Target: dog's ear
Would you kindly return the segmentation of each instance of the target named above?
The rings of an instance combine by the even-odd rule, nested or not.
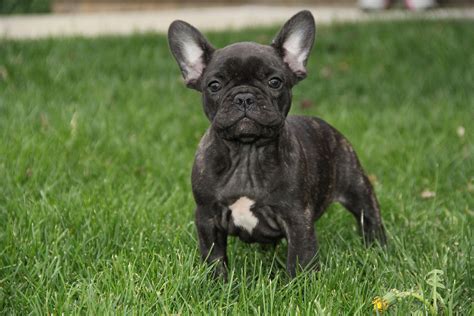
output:
[[[296,76],[298,80],[305,79],[307,71],[305,66],[315,39],[315,22],[311,12],[304,10],[306,11],[301,11],[288,20],[274,39],[271,45],[276,49],[278,53],[291,70]]]
[[[177,61],[180,68],[186,84],[189,87],[200,91],[199,82],[205,68],[212,56],[214,49],[210,43],[205,38],[196,28],[184,21],[176,20],[170,26],[168,32],[168,40],[171,51]]]

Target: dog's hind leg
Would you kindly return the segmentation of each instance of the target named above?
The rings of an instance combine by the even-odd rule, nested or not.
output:
[[[371,184],[367,177],[363,174],[360,174],[358,178],[353,180],[358,182],[350,185],[344,193],[340,196],[339,201],[342,205],[354,215],[358,223],[359,228],[363,236],[365,244],[369,245],[376,241],[377,241],[382,245],[386,245],[386,239],[385,230],[382,222],[379,205]]]
[[[379,204],[376,197],[372,185],[363,170],[354,151],[347,141],[343,140],[343,153],[339,156],[342,162],[338,171],[338,186],[337,193],[334,200],[340,203],[355,216],[360,230],[363,236],[365,244],[369,245],[377,240],[382,246],[386,244],[387,240],[384,227],[382,222]]]

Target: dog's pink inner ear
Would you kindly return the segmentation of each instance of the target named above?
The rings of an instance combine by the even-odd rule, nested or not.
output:
[[[183,39],[182,48],[183,59],[180,66],[183,70],[183,74],[185,81],[187,85],[192,85],[196,83],[199,79],[204,71],[205,65],[203,58],[204,52],[202,48],[194,41],[190,38]]]
[[[288,35],[283,44],[284,53],[283,60],[295,74],[299,78],[304,78],[307,72],[306,71],[305,64],[309,54],[311,46],[306,45],[304,42],[305,36],[301,31],[296,31]]]
[[[306,76],[306,63],[313,45],[315,36],[315,23],[312,14],[308,11],[301,11],[296,14],[285,23],[273,42],[272,45],[297,78],[301,80]]]

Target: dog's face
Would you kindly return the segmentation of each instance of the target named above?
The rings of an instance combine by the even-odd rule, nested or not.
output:
[[[180,67],[187,86],[202,92],[205,113],[219,136],[227,140],[249,143],[262,139],[271,139],[277,137],[283,125],[291,104],[291,87],[306,76],[305,65],[314,41],[315,28],[314,19],[308,11],[302,11],[291,18],[282,28],[270,46],[247,42],[237,43],[215,50],[196,28],[182,21],[176,21],[171,24],[168,37],[171,50]]]

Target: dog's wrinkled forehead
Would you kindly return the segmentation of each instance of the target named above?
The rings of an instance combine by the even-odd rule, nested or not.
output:
[[[205,78],[216,77],[222,77],[230,79],[239,79],[244,81],[248,81],[254,79],[258,79],[262,80],[277,72],[283,72],[285,65],[274,49],[270,46],[247,42],[241,42],[216,50],[205,72]]]

